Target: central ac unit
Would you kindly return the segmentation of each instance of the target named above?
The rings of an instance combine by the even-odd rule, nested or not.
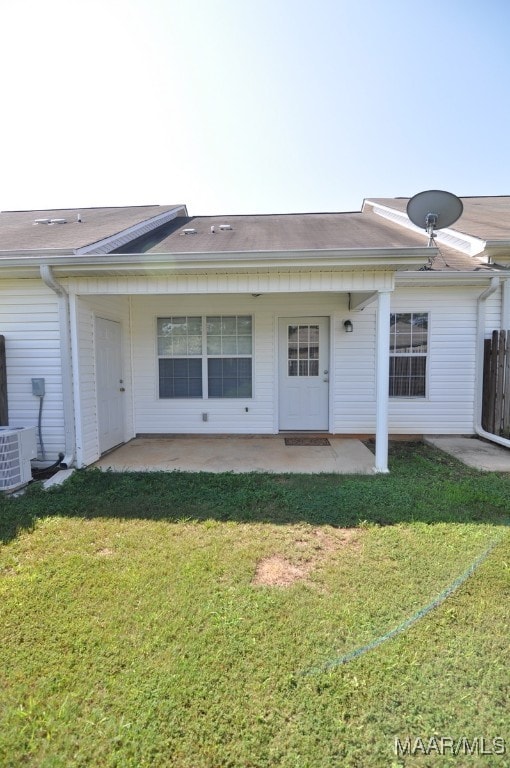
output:
[[[14,428],[9,426],[0,428],[0,491],[12,491],[25,485],[32,480],[31,460],[37,456],[36,439],[36,427]]]

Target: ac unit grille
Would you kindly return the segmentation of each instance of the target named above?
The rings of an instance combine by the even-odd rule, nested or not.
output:
[[[0,427],[0,491],[10,491],[28,483],[32,478],[30,460],[36,456],[35,427],[15,429],[8,427]]]

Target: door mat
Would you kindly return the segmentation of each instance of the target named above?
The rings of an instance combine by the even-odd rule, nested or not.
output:
[[[326,438],[305,438],[291,437],[289,438],[285,438],[285,445],[290,446],[306,446],[304,447],[313,446],[311,447],[320,446],[330,446],[330,441]]]

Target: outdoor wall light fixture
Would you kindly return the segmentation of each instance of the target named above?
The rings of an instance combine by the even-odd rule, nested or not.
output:
[[[354,332],[353,331],[353,325],[351,321],[352,320],[345,320],[343,324],[345,332],[348,333]]]

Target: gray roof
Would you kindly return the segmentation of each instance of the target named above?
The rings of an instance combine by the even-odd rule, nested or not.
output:
[[[510,240],[510,196],[462,197],[464,209],[462,215],[450,229],[478,238],[484,241],[491,240]],[[365,201],[369,205],[373,203],[380,204],[399,211],[406,211],[407,204],[410,198],[370,198]]]
[[[11,251],[39,254],[56,248],[71,253],[86,249],[93,253],[137,254],[142,253],[165,254],[238,254],[348,250],[363,252],[363,250],[425,248],[427,236],[402,226],[373,212],[373,204],[380,204],[404,213],[409,198],[372,198],[366,200],[363,212],[353,212],[179,217],[163,216],[168,212],[186,211],[185,205],[113,207],[6,212],[0,213],[0,256],[5,259]],[[510,240],[510,197],[463,198],[464,212],[454,228],[461,232],[486,240]],[[432,260],[431,267],[435,270],[475,270],[487,268],[486,260],[468,255],[436,241],[437,250],[431,249]],[[36,219],[66,219],[66,224],[33,224]],[[121,234],[115,243],[100,248],[96,243]],[[230,229],[222,230],[220,225],[229,225]],[[76,222],[78,213],[83,221]],[[196,232],[186,234],[186,228]]]
[[[156,244],[152,243],[148,251],[154,253],[173,253],[272,252],[297,250],[406,248],[423,247],[427,244],[420,234],[405,229],[374,214],[360,213],[305,213],[301,214],[182,217],[174,220],[174,229]],[[221,231],[220,225],[230,224],[231,230]],[[195,234],[185,234],[186,229],[195,229]],[[214,225],[215,233],[210,232]]]
[[[147,206],[60,209],[0,212],[0,251],[13,251],[57,249],[77,250],[119,233],[129,228],[140,224],[154,217],[182,206],[166,206],[153,205]],[[35,219],[66,219],[66,224],[34,224]],[[79,213],[81,217],[81,223],[76,222]]]

